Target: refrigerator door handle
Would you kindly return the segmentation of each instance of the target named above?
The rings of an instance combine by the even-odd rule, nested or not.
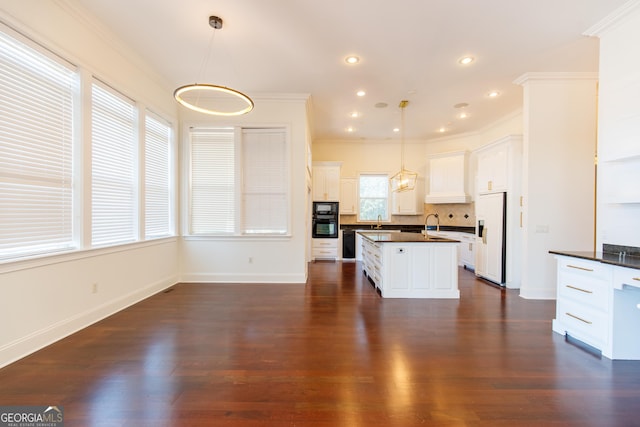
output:
[[[482,236],[482,240],[483,244],[487,244],[487,226],[483,227]]]

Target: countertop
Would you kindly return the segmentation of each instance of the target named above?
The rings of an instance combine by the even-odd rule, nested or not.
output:
[[[406,232],[380,231],[361,231],[363,230],[357,232],[368,240],[379,243],[390,242],[415,243],[456,243],[460,242],[457,240],[442,238],[437,238],[427,237],[420,233]]]
[[[424,225],[414,224],[381,224],[381,231],[396,231],[420,233],[421,230],[424,230]],[[339,228],[345,230],[368,231],[379,231],[374,228],[376,224],[369,223],[355,224],[345,224],[341,223]],[[461,232],[471,234],[475,234],[475,227],[461,226],[448,226],[442,225],[440,227],[440,231],[448,231]],[[428,230],[432,231],[436,231],[436,225],[429,225]]]
[[[631,268],[640,270],[640,256],[635,256],[627,255],[623,257],[618,253],[592,251],[548,251],[552,254],[560,255],[589,260],[617,266]]]

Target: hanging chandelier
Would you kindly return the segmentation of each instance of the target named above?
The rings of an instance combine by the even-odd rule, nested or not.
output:
[[[174,97],[180,104],[192,110],[206,114],[224,116],[233,116],[245,114],[251,111],[254,107],[254,103],[250,97],[239,91],[220,85],[197,83],[181,86],[174,91]],[[211,48],[216,30],[221,29],[223,25],[222,19],[216,16],[209,16],[209,24],[214,30],[210,40],[208,52],[202,66],[201,73],[205,71],[210,58]]]
[[[405,169],[404,162],[404,113],[405,109],[409,102],[408,100],[402,100],[399,105],[401,112],[401,128],[400,126],[401,138],[400,148],[401,154],[401,170],[390,178],[390,184],[393,192],[400,192],[414,190],[418,174],[415,172]]]

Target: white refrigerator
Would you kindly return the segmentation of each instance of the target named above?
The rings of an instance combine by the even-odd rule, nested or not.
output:
[[[476,276],[481,277],[501,286],[505,286],[506,275],[506,192],[480,195],[476,202],[476,236],[477,240],[475,272]]]

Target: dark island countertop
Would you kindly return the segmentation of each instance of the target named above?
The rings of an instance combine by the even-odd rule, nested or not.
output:
[[[631,268],[640,270],[640,256],[630,255],[622,256],[620,252],[610,252],[588,251],[557,251],[553,250],[548,253],[566,256],[604,263],[617,266]]]
[[[380,231],[375,230],[373,231],[361,231],[363,230],[357,232],[368,240],[379,243],[390,242],[415,243],[458,243],[458,240],[436,237],[427,237],[420,233],[404,232]]]

